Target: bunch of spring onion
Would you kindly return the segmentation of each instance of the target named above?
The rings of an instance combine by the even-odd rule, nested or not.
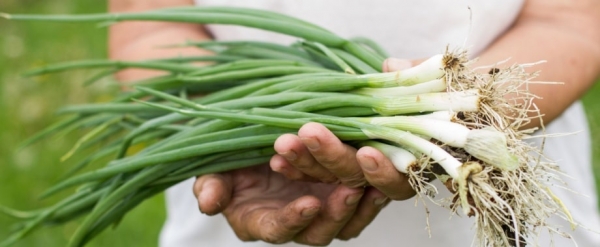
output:
[[[70,246],[82,246],[109,226],[115,224],[139,203],[190,177],[253,166],[267,162],[274,153],[273,143],[282,133],[294,133],[307,122],[322,123],[347,144],[355,146],[371,146],[383,152],[399,171],[407,175],[419,198],[431,198],[436,204],[449,208],[451,213],[460,213],[476,218],[477,240],[480,246],[522,246],[544,227],[561,232],[544,222],[555,213],[573,222],[567,210],[550,190],[547,181],[559,180],[555,165],[539,157],[541,151],[522,140],[532,131],[520,129],[537,113],[531,101],[535,96],[526,91],[526,84],[535,76],[524,72],[525,65],[515,65],[505,69],[477,70],[470,68],[466,52],[447,50],[415,67],[398,72],[380,73],[380,67],[387,53],[366,38],[345,39],[313,24],[284,15],[253,9],[214,7],[180,7],[139,13],[42,16],[0,14],[5,19],[78,22],[85,21],[108,23],[131,20],[169,21],[247,26],[299,37],[298,42],[288,45],[251,41],[190,41],[180,46],[196,46],[213,52],[212,56],[184,57],[143,61],[88,60],[46,66],[29,72],[30,76],[81,68],[102,69],[84,84],[88,84],[127,68],[141,68],[165,71],[165,75],[137,82],[134,91],[116,95],[113,102],[67,106],[58,112],[73,116],[49,127],[25,143],[32,143],[60,131],[89,130],[62,159],[68,160],[75,152],[96,147],[96,152],[75,164],[68,177],[46,191],[43,197],[76,187],[72,195],[47,208],[31,212],[25,212],[3,207],[5,213],[23,219],[17,230],[0,244],[7,247],[40,226],[69,222],[81,216],[85,217],[70,241]],[[434,199],[438,189],[431,182],[439,179],[453,194],[452,198]],[[104,166],[88,172],[80,172],[87,165],[104,161],[108,156],[112,160]],[[131,152],[132,146],[144,144],[142,151]],[[197,66],[197,61],[208,61],[211,65]]]

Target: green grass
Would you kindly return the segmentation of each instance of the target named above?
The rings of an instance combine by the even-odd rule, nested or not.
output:
[[[60,179],[61,175],[69,168],[69,162],[61,163],[59,158],[68,151],[77,139],[77,133],[47,140],[21,150],[16,150],[19,143],[58,119],[54,113],[59,107],[69,104],[103,100],[109,93],[118,88],[109,86],[111,82],[107,80],[92,88],[83,88],[79,82],[92,75],[87,71],[77,71],[48,76],[29,78],[20,77],[20,73],[44,64],[77,59],[106,57],[106,29],[100,29],[93,25],[44,23],[8,22],[1,19],[0,24],[0,204],[20,209],[35,209],[52,203],[56,198],[41,201],[36,198],[40,193]],[[89,246],[157,246],[158,233],[165,216],[162,195],[144,203],[125,218],[116,230],[110,229],[93,241]],[[78,1],[55,0],[51,1],[15,0],[0,0],[0,12],[20,13],[80,13],[106,11],[106,1]],[[76,228],[77,223],[70,223],[63,227],[45,227],[19,243],[15,246],[65,246],[70,236]],[[0,213],[0,241],[8,235],[11,225],[17,221]]]
[[[21,209],[33,209],[53,203],[53,199],[41,201],[35,197],[55,183],[68,168],[68,164],[59,162],[60,157],[68,151],[78,138],[77,133],[47,140],[21,150],[17,150],[18,143],[33,135],[41,129],[57,120],[54,111],[60,107],[69,104],[103,100],[115,87],[107,87],[111,82],[106,80],[100,85],[87,89],[76,83],[84,80],[92,74],[86,71],[78,71],[33,78],[21,78],[20,73],[44,64],[77,59],[102,58],[106,56],[106,29],[97,29],[94,25],[43,23],[8,22],[1,20],[0,28],[0,204]],[[116,230],[109,229],[92,242],[88,246],[156,246],[160,227],[165,218],[162,195],[144,203],[128,215]],[[20,13],[80,13],[105,11],[105,1],[61,0],[45,1],[23,0],[0,0],[0,12]],[[594,167],[597,180],[600,181],[600,85],[596,85],[584,98],[592,132],[594,156]],[[70,223],[63,227],[46,227],[20,242],[15,246],[64,246],[78,223]],[[11,226],[16,220],[0,214],[0,240],[8,235]]]
[[[596,183],[597,192],[600,192],[600,81],[597,81],[591,90],[583,97],[583,101],[588,119],[589,124],[591,131],[591,136],[593,159],[593,167]],[[599,198],[599,206],[600,204],[600,196]]]

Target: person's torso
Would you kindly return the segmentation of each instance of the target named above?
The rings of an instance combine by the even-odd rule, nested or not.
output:
[[[360,36],[370,38],[385,48],[391,56],[409,59],[425,58],[444,51],[446,47],[455,48],[462,47],[467,48],[472,56],[478,55],[513,24],[523,4],[523,0],[406,0],[372,0],[368,1],[320,0],[285,1],[281,0],[196,0],[198,5],[213,5],[247,7],[275,11],[315,23],[345,38]],[[348,242],[334,241],[331,246],[469,246],[473,238],[472,219],[454,216],[451,220],[449,211],[429,203],[429,223],[421,203],[415,206],[412,201],[392,202],[359,237]],[[161,237],[161,246],[272,246],[263,242],[240,243],[222,217],[209,217],[197,214],[196,201],[189,191],[193,182],[189,180],[169,190],[167,197],[169,216]],[[589,170],[589,146],[584,116],[580,105],[574,105],[565,116],[554,121],[552,131],[566,132],[583,131],[580,135],[572,136],[567,144],[555,139],[546,141],[546,148],[554,159],[564,159],[568,157],[579,157],[577,167],[570,166],[567,172],[579,176]],[[208,25],[209,30],[217,40],[259,40],[289,44],[298,39],[255,29],[222,25]],[[576,204],[582,198],[568,198],[568,203],[583,214],[590,211],[591,203],[582,203],[578,209]],[[575,184],[576,190],[589,192],[590,179]],[[593,241],[588,234],[578,236],[584,246]],[[426,228],[427,224],[431,226],[431,238]],[[285,246],[296,245],[288,242]],[[575,215],[578,219],[583,215]]]
[[[485,1],[477,0],[410,0],[406,1],[392,0],[351,1],[343,0],[307,0],[297,1],[263,0],[242,1],[236,0],[195,0],[200,5],[223,5],[247,7],[274,11],[296,17],[319,25],[345,38],[360,36],[370,38],[385,48],[391,56],[410,59],[424,58],[444,51],[448,44],[452,48],[465,47],[473,54],[478,54],[513,23],[523,4],[522,0]],[[237,40],[244,39],[272,41],[290,43],[298,39],[254,29],[235,26],[209,25],[209,29],[217,40]]]

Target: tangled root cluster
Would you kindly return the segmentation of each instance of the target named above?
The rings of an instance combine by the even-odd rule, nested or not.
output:
[[[562,183],[558,167],[542,155],[542,148],[533,146],[525,141],[536,129],[522,129],[534,118],[542,118],[533,101],[537,97],[528,91],[528,85],[537,74],[526,73],[526,68],[536,64],[522,64],[509,66],[505,68],[485,68],[485,73],[477,72],[484,69],[471,69],[466,51],[447,51],[444,60],[447,66],[445,79],[448,83],[448,91],[462,91],[472,89],[478,89],[482,98],[479,112],[465,112],[458,113],[455,121],[473,129],[492,128],[505,134],[509,152],[518,158],[518,168],[513,170],[505,170],[475,158],[461,149],[446,147],[446,150],[470,167],[464,181],[454,181],[433,163],[421,162],[422,167],[409,173],[411,183],[418,193],[432,199],[437,192],[436,188],[430,183],[432,175],[440,179],[453,194],[453,198],[433,201],[436,203],[449,208],[456,214],[461,207],[463,213],[475,218],[476,246],[524,246],[544,229],[565,236],[559,229],[545,223],[550,216],[559,215],[575,225],[568,211],[557,197],[549,189],[552,183]],[[461,189],[461,182],[465,184]]]

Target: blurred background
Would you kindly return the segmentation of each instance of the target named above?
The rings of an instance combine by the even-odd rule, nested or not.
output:
[[[81,82],[93,75],[88,71],[76,71],[31,78],[22,78],[21,72],[46,64],[81,59],[106,58],[106,29],[98,28],[93,24],[69,24],[34,22],[10,22],[0,19],[0,205],[26,210],[35,209],[52,204],[59,196],[41,201],[36,196],[60,179],[69,166],[68,162],[60,162],[60,157],[68,151],[80,136],[76,133],[54,137],[23,149],[17,149],[20,142],[61,118],[54,113],[57,109],[68,104],[105,101],[111,93],[118,89],[110,79],[105,79],[90,87],[82,87]],[[162,194],[142,204],[127,216],[117,229],[109,229],[93,241],[87,246],[156,246],[159,230],[165,218]],[[86,13],[106,11],[106,1],[78,0],[54,0],[50,1],[28,0],[0,0],[0,12],[17,13]],[[600,182],[600,82],[583,98],[592,131],[595,178]],[[70,223],[65,226],[57,227],[45,227],[19,243],[15,246],[64,246],[76,228],[77,223]],[[0,240],[5,238],[15,220],[0,213]]]
[[[20,142],[61,118],[54,111],[68,104],[105,101],[110,94],[118,89],[109,78],[89,87],[83,87],[81,83],[96,72],[79,70],[39,77],[24,78],[20,75],[27,70],[46,64],[72,60],[106,58],[106,29],[97,27],[93,24],[75,24],[32,22],[10,22],[0,19],[0,204],[23,210],[34,209],[50,205],[63,196],[59,195],[45,200],[38,200],[38,195],[61,178],[73,162],[60,162],[60,158],[73,146],[81,133],[56,136],[20,150],[17,149]],[[157,246],[158,233],[165,218],[162,194],[142,204],[123,220],[117,229],[109,229],[88,245],[92,247],[107,246]],[[86,13],[106,11],[106,1],[78,0],[54,0],[50,1],[28,0],[0,0],[0,12],[19,13]],[[42,228],[14,246],[66,246],[67,241],[77,227],[77,223],[70,223],[65,226]],[[0,213],[0,240],[5,239],[16,220]]]

